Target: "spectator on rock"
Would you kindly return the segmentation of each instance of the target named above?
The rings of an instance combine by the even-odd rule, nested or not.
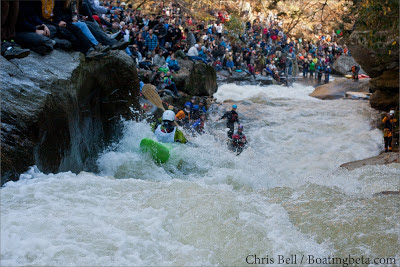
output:
[[[156,49],[156,55],[154,56],[153,65],[160,67],[164,66],[165,64],[166,66],[166,61],[163,55],[163,51],[161,49],[157,48]]]
[[[6,0],[1,2],[1,12],[2,16],[1,21],[1,55],[5,57],[7,60],[15,58],[22,58],[27,56],[30,54],[30,50],[21,48],[18,44],[13,41],[16,36],[16,28],[15,28],[17,21],[19,9],[19,0],[8,1],[10,0]]]
[[[154,33],[153,35],[153,30],[149,30],[149,34],[145,39],[145,49],[149,52],[150,52],[154,53],[155,49],[158,45],[158,39],[156,35]]]
[[[180,70],[179,64],[177,60],[176,61],[175,56],[176,55],[172,54],[167,58],[166,63],[167,63],[170,70],[176,72]]]

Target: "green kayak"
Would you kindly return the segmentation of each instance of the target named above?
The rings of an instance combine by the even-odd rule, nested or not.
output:
[[[143,153],[148,153],[152,156],[153,160],[157,163],[163,163],[167,162],[170,156],[170,148],[169,148],[165,145],[161,143],[159,143],[151,139],[147,138],[143,138],[140,143],[140,148]]]

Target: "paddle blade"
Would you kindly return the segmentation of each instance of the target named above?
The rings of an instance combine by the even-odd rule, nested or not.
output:
[[[142,94],[153,104],[159,108],[163,110],[165,110],[163,106],[162,101],[156,90],[155,86],[151,84],[145,84],[142,89]]]

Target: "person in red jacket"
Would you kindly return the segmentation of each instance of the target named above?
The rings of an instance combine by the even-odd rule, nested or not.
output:
[[[243,151],[244,147],[247,142],[246,137],[243,132],[243,126],[239,124],[237,132],[232,136],[232,144],[233,152],[234,150],[237,154],[238,155]]]

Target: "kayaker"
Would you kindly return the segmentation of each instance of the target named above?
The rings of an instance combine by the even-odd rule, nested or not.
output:
[[[199,107],[198,105],[194,105],[191,111],[190,119],[193,121],[194,121],[200,118],[200,112]]]
[[[243,151],[244,147],[247,142],[246,137],[243,132],[243,126],[239,125],[238,128],[237,132],[232,136],[232,146],[233,150],[239,154]]]
[[[236,112],[237,106],[236,104],[232,105],[232,110],[225,113],[221,118],[217,119],[218,122],[220,119],[227,118],[227,128],[231,129],[226,133],[228,134],[228,138],[232,139],[232,136],[234,132],[234,124],[235,122],[239,124],[240,124],[239,122],[238,113]]]
[[[174,126],[175,117],[175,113],[171,110],[167,110],[163,113],[162,118],[162,124],[155,123],[153,126],[153,129],[158,141],[160,142],[171,143],[178,142],[183,143],[187,143],[187,140],[182,132]]]
[[[190,120],[190,113],[191,107],[190,102],[187,102],[183,110],[181,110],[177,113],[175,117],[179,125],[183,126],[187,126],[189,124]]]
[[[195,121],[192,125],[191,127],[193,130],[194,131],[200,134],[201,134],[205,133],[204,128],[204,124],[206,120],[206,115],[205,113],[201,113],[200,116],[200,118]]]
[[[384,123],[384,138],[385,148],[385,152],[392,152],[392,147],[393,131],[396,126],[395,124],[397,121],[395,117],[394,116],[395,112],[394,110],[390,110],[389,114],[387,114],[384,118],[382,122]]]

